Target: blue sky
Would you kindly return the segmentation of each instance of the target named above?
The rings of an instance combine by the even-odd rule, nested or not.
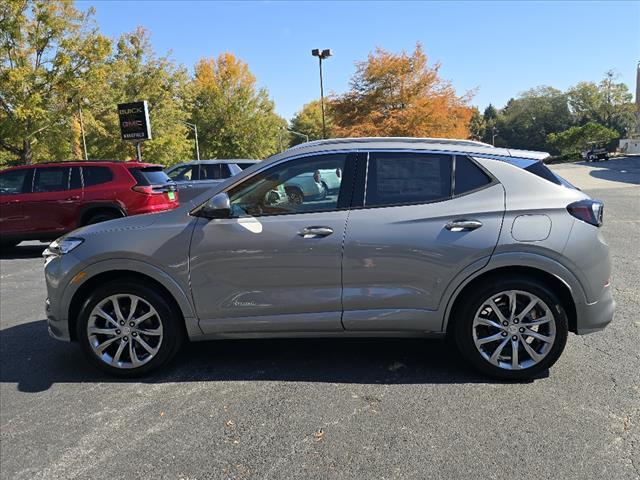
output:
[[[599,81],[606,70],[614,69],[631,90],[635,90],[635,67],[640,58],[640,2],[364,2],[290,2],[98,1],[78,1],[80,9],[95,5],[97,21],[104,33],[114,38],[141,25],[149,30],[156,54],[165,54],[170,50],[174,59],[192,71],[195,63],[200,57],[214,57],[227,50],[248,63],[260,86],[266,87],[276,104],[276,112],[288,119],[306,103],[319,96],[318,60],[310,55],[311,48],[332,48],[334,55],[324,63],[325,92],[341,93],[347,90],[355,61],[364,60],[377,45],[391,51],[412,50],[419,40],[431,61],[441,61],[441,75],[452,82],[459,93],[478,88],[472,103],[482,109],[491,102],[500,108],[510,98],[529,88],[544,84],[564,89],[580,81]]]

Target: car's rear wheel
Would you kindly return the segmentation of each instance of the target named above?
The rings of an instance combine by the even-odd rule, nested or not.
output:
[[[472,292],[464,299],[465,303],[456,310],[455,333],[456,342],[461,352],[473,366],[485,374],[502,379],[530,379],[552,366],[560,356],[565,346],[568,333],[568,324],[567,317],[561,302],[555,293],[541,282],[523,277],[504,278]]]
[[[126,377],[142,375],[158,368],[169,361],[177,352],[184,338],[180,315],[172,305],[152,289],[138,283],[124,282],[111,282],[95,290],[85,302],[81,310],[77,324],[77,337],[86,356],[97,367],[109,373]]]

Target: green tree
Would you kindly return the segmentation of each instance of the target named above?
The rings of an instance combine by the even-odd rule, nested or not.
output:
[[[560,133],[552,133],[548,135],[548,142],[557,150],[563,154],[574,154],[583,150],[589,142],[608,143],[619,137],[618,132],[614,130],[593,122],[589,122],[582,126],[574,126]]]
[[[496,120],[496,126],[503,142],[510,147],[537,150],[545,150],[554,147],[547,142],[547,134],[566,130],[571,124],[571,117],[567,103],[567,95],[553,87],[541,86],[524,92],[517,99],[511,99],[501,111]]]
[[[581,82],[569,89],[567,93],[569,106],[576,124],[583,125],[589,122],[595,122],[615,130],[622,136],[635,125],[635,107],[632,101],[632,96],[625,83],[615,83],[615,72],[607,71],[602,81],[597,84],[593,82]]]
[[[193,142],[188,137],[188,129],[184,123],[189,117],[187,94],[188,75],[185,69],[178,66],[167,56],[157,57],[151,46],[148,32],[141,27],[134,31],[123,35],[118,39],[114,53],[103,67],[94,77],[90,87],[79,93],[85,106],[83,110],[89,158],[116,159],[135,159],[135,149],[132,144],[121,140],[116,104],[142,100],[148,100],[152,139],[142,144],[143,160],[171,165],[195,157]]]
[[[471,117],[468,128],[469,132],[469,138],[476,140],[482,140],[485,134],[485,130],[486,126],[484,118],[480,113],[477,108],[473,108]]]
[[[483,124],[482,135],[481,133],[480,139],[484,142],[490,144],[494,144],[494,134],[497,138],[498,130],[496,125],[499,114],[498,110],[490,103],[485,109],[482,116]]]
[[[1,157],[6,160],[11,158],[22,163],[30,163],[35,160],[50,158],[50,154],[66,155],[71,153],[69,135],[59,136],[71,124],[75,111],[74,94],[106,59],[110,51],[110,41],[99,33],[92,19],[94,12],[92,8],[85,13],[79,11],[69,1],[34,1],[4,0],[0,6],[0,148],[6,153]]]
[[[290,126],[293,131],[308,135],[309,140],[318,140],[323,138],[322,117],[321,105],[319,100],[315,100],[304,105],[302,109],[291,119]],[[327,137],[331,138],[332,121],[330,116],[325,113],[325,119],[326,123]],[[302,143],[304,139],[295,135],[291,135],[291,145]]]
[[[223,53],[216,59],[202,59],[196,64],[194,77],[189,88],[191,103],[191,121],[198,126],[201,158],[264,158],[278,151],[283,137],[283,131],[286,127],[286,121],[275,113],[273,101],[269,98],[266,89],[256,87],[256,82],[247,65],[229,53]]]

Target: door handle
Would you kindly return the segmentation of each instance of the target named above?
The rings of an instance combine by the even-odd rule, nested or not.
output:
[[[453,220],[449,222],[445,225],[445,229],[455,232],[471,231],[481,227],[483,225],[482,222],[475,220],[457,219],[459,220]]]
[[[65,199],[68,201],[73,201],[80,200],[80,196],[72,196]]]
[[[317,226],[309,226],[311,227],[306,227],[299,231],[298,235],[306,239],[319,238],[325,237],[330,235],[333,233],[333,229],[329,227]]]

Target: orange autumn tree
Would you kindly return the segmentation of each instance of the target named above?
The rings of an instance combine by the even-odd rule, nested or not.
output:
[[[393,136],[468,138],[473,109],[469,105],[472,93],[458,96],[451,83],[439,77],[440,63],[431,66],[419,42],[411,56],[404,52],[397,54],[377,48],[375,53],[369,54],[367,61],[356,63],[356,72],[350,83],[351,90],[343,95],[333,97],[329,103],[333,125],[332,134],[337,137]]]

